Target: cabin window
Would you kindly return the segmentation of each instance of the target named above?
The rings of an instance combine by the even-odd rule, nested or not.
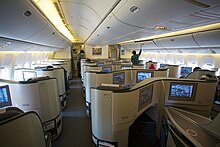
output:
[[[0,75],[1,79],[6,79],[6,68],[5,67],[1,67],[0,71]]]
[[[185,66],[184,59],[185,58],[181,55],[176,55],[175,58],[175,64],[180,65],[181,65]]]
[[[24,66],[24,61],[25,57],[23,53],[22,53],[18,55],[17,55],[15,63],[15,69],[19,68],[23,68]]]
[[[191,56],[187,56],[187,66],[190,67],[194,68],[198,66],[197,61],[197,56],[193,55],[189,55]]]
[[[1,78],[11,80],[13,79],[14,68],[14,64],[15,60],[13,59],[15,59],[13,55],[11,54],[7,54],[5,55],[4,55],[1,68]]]
[[[166,57],[167,64],[173,65],[174,63],[174,59],[172,54],[168,54]]]
[[[30,53],[26,53],[25,60],[24,68],[31,68],[31,64],[32,54]]]
[[[211,70],[213,67],[214,69],[215,63],[214,57],[210,56],[203,56],[202,59],[202,66],[203,64],[202,68],[205,69]]]

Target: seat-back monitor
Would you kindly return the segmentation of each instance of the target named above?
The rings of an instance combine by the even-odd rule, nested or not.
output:
[[[160,64],[160,68],[167,66],[169,64]]]
[[[150,78],[154,75],[153,74],[152,72],[142,71],[137,71],[137,75],[136,80],[137,83],[145,79]]]
[[[102,72],[111,72],[112,71],[112,67],[110,66],[106,66],[108,67],[102,67]]]
[[[140,89],[139,94],[139,105],[138,110],[140,110],[147,106],[147,105],[151,103],[153,94],[153,85],[149,85],[151,86],[148,86],[144,88]]]
[[[125,72],[116,72],[118,73],[113,73],[113,84],[120,84],[120,85],[124,84],[125,80]]]
[[[185,83],[177,82],[171,82],[170,85],[170,89],[169,98],[167,99],[172,100],[178,100],[189,101],[193,101],[195,100],[195,96],[197,88],[197,83],[187,83],[183,82]]]
[[[11,106],[12,105],[10,93],[9,88],[9,86],[7,85],[3,86],[0,86],[0,108],[8,106]]]
[[[103,66],[105,64],[103,63],[97,63],[96,66]]]
[[[121,65],[121,69],[129,69],[134,67],[131,65]]]
[[[192,72],[192,67],[181,67],[181,75],[187,75]]]
[[[37,77],[37,73],[34,71],[22,71],[23,76],[23,80],[26,81],[31,78],[36,78]]]

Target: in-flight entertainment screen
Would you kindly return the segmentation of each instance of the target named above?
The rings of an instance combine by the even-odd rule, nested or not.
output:
[[[110,66],[106,66],[108,67],[102,67],[102,72],[111,72],[112,71],[112,67]]]
[[[10,91],[9,90],[9,86],[7,85],[3,86],[0,86],[0,108],[7,106],[11,106],[12,105],[11,100]]]
[[[121,69],[129,69],[134,67],[131,65],[121,65]]]
[[[144,80],[145,79],[153,77],[152,76],[152,72],[142,71],[137,71],[137,79],[136,77],[137,81],[136,79],[137,83]]]
[[[192,72],[192,67],[181,67],[181,75],[186,75]]]
[[[125,72],[120,72],[118,73],[114,73],[113,76],[113,84],[120,84],[120,85],[124,84],[125,80]]]
[[[197,87],[197,83],[189,83],[171,82],[170,84],[170,88],[169,99],[174,100],[180,100],[193,101],[195,98],[196,91]]]

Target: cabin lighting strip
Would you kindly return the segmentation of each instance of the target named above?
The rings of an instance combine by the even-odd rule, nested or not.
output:
[[[59,14],[59,13],[54,4],[53,0],[32,0],[34,3],[42,12],[51,22],[58,30],[58,31],[71,41],[74,42],[75,40],[75,39],[66,26],[63,21],[60,15]]]

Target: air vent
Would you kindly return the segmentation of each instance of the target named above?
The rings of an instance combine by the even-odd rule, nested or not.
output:
[[[136,6],[132,6],[131,5],[130,10],[132,13],[136,13],[141,10],[140,9],[140,8]]]
[[[28,11],[24,12],[24,14],[26,17],[30,17],[32,13],[31,12],[27,10]]]

